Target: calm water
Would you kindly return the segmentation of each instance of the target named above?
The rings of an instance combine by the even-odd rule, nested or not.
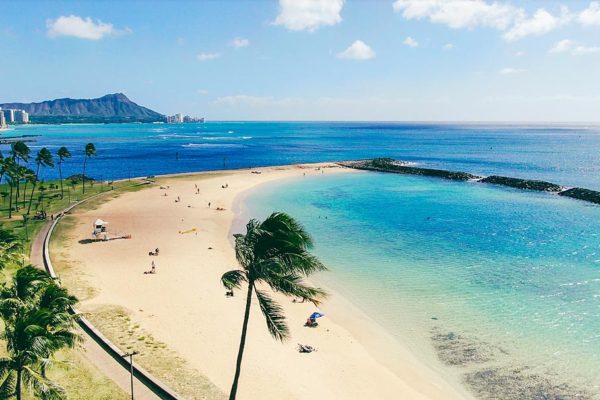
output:
[[[514,379],[522,375],[523,381],[509,384],[533,389],[514,396],[507,394],[488,397],[506,399],[569,398],[583,387],[592,399],[600,396],[600,207],[547,194],[529,193],[474,183],[458,183],[426,178],[388,174],[366,173],[349,176],[319,176],[272,184],[254,192],[245,202],[251,215],[263,218],[273,210],[287,211],[299,219],[315,237],[317,253],[332,271],[317,279],[345,294],[391,332],[414,346],[441,346],[443,359],[466,376],[482,378],[473,385],[485,392],[492,383],[486,376],[468,375],[493,369]],[[561,398],[553,385],[572,384]],[[533,391],[544,386],[549,397],[535,397]]]
[[[54,150],[63,145],[71,149],[75,157],[65,164],[66,173],[80,173],[83,147],[88,141],[95,142],[99,155],[90,165],[89,173],[99,179],[111,179],[179,172],[304,162],[341,160],[388,156],[421,163],[428,166],[485,174],[496,174],[549,180],[566,185],[579,186],[600,190],[600,126],[509,126],[378,123],[315,123],[212,122],[203,124],[164,125],[160,124],[75,125],[18,127],[1,135],[32,134],[41,136],[31,147],[35,150],[42,146],[47,146]],[[56,176],[56,171],[47,171],[46,177]],[[7,146],[0,146],[5,153]]]

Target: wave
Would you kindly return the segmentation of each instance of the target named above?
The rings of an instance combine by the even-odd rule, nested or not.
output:
[[[216,136],[214,137],[201,137],[202,140],[248,140],[254,138],[250,136],[234,137],[222,137]]]
[[[202,143],[187,143],[189,144],[185,144],[181,145],[181,147],[188,148],[239,148],[244,147],[243,145],[239,144],[224,144]]]

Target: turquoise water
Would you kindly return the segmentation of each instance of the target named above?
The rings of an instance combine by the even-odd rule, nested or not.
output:
[[[274,210],[286,211],[298,218],[315,237],[317,253],[331,270],[316,279],[348,297],[391,333],[413,346],[425,345],[436,351],[442,363],[460,373],[481,398],[558,399],[600,398],[600,207],[548,194],[517,191],[489,185],[390,174],[363,173],[346,175],[307,177],[261,187],[244,200],[249,214],[261,218]],[[492,387],[499,376],[506,378],[506,394]]]

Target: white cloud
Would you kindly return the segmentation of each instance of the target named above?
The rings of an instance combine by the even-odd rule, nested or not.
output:
[[[290,30],[297,31],[306,30],[310,32],[316,31],[322,26],[329,26],[334,25],[342,21],[340,13],[343,7],[344,0],[279,0],[279,14],[273,23],[276,25],[282,25]]]
[[[514,41],[530,35],[543,35],[567,23],[571,20],[571,16],[567,9],[563,7],[560,16],[554,16],[544,9],[538,9],[531,18],[518,18],[513,26],[503,34],[503,38],[509,41]]]
[[[578,20],[582,25],[587,26],[600,25],[600,2],[594,1],[589,4],[588,8],[582,11],[578,16]]]
[[[197,59],[201,61],[207,61],[217,59],[221,57],[221,54],[219,53],[200,53],[197,55]]]
[[[500,70],[497,72],[501,75],[512,75],[522,73],[526,71],[522,69],[510,68],[512,67],[508,67]]]
[[[580,45],[576,47],[575,47],[572,52],[573,55],[584,55],[598,53],[600,52],[600,46],[584,46]]]
[[[236,48],[241,48],[249,46],[250,42],[249,40],[244,38],[236,37],[229,43],[229,46]]]
[[[444,50],[449,51],[453,49],[454,49],[454,44],[450,43],[448,43],[443,46],[443,48]]]
[[[408,36],[402,43],[407,46],[414,48],[419,46],[418,42],[414,39],[412,37]]]
[[[346,59],[363,60],[371,59],[375,57],[375,52],[366,44],[360,40],[357,40],[345,50],[337,54],[338,58]]]
[[[210,92],[208,90],[204,89],[198,89],[197,92],[198,94],[202,95],[206,95]]]
[[[526,55],[526,52],[524,51],[518,51],[514,53],[514,56],[518,57],[522,57],[522,56]]]
[[[507,2],[486,0],[395,0],[393,4],[394,11],[401,13],[405,19],[426,19],[433,23],[443,24],[455,29],[464,28],[472,29],[478,27],[484,27],[493,28],[503,32],[503,37],[508,41],[514,41],[532,35],[543,35],[573,21],[574,17],[566,7],[561,7],[560,14],[554,15],[542,8],[538,9],[530,17],[524,8],[514,6]],[[581,23],[587,25],[600,24],[600,2],[592,2],[588,8],[579,14],[578,18]]]
[[[566,38],[555,43],[553,47],[549,50],[549,53],[564,53],[569,51],[575,46],[575,42]]]
[[[502,30],[506,29],[514,20],[518,16],[524,11],[509,4],[504,4],[496,2],[491,3],[481,0],[396,0],[393,4],[394,11],[398,12],[402,12],[402,16],[407,19],[419,19],[428,18],[430,22],[444,24],[452,28],[473,28],[479,26],[490,27]]]
[[[585,55],[589,54],[600,53],[600,46],[587,46],[579,44],[573,40],[565,39],[555,43],[555,44],[548,52],[550,53],[558,54],[560,53],[569,53],[572,55]]]
[[[95,21],[89,17],[83,18],[73,15],[61,16],[53,20],[49,18],[46,22],[47,30],[47,35],[52,38],[63,36],[68,36],[90,40],[99,40],[106,36],[128,33],[132,32],[128,28],[121,30],[115,29],[113,25],[109,23],[105,23],[99,20]]]

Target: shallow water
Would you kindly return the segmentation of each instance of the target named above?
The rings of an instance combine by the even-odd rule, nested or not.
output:
[[[332,271],[319,276],[318,280],[347,296],[390,332],[416,349],[424,345],[436,351],[440,362],[460,372],[468,386],[482,398],[525,399],[600,398],[600,226],[600,207],[548,194],[526,192],[475,183],[451,182],[437,179],[389,174],[365,173],[345,175],[308,177],[261,187],[244,201],[250,215],[262,218],[273,210],[286,211],[299,219],[314,236],[317,244],[315,251]]]
[[[459,170],[485,175],[496,174],[535,179],[543,179],[569,186],[581,186],[600,191],[600,126],[442,124],[309,122],[210,122],[203,124],[173,124],[41,125],[21,126],[3,133],[0,137],[24,134],[41,135],[31,146],[34,151],[46,145],[54,152],[61,146],[66,145],[74,155],[64,165],[65,175],[81,172],[83,149],[86,143],[95,142],[99,154],[89,164],[88,173],[99,180],[216,169],[289,164],[303,162],[336,161],[387,156],[423,164],[430,167]],[[41,171],[45,178],[58,176],[57,170]],[[8,146],[4,145],[0,149],[6,153]]]

